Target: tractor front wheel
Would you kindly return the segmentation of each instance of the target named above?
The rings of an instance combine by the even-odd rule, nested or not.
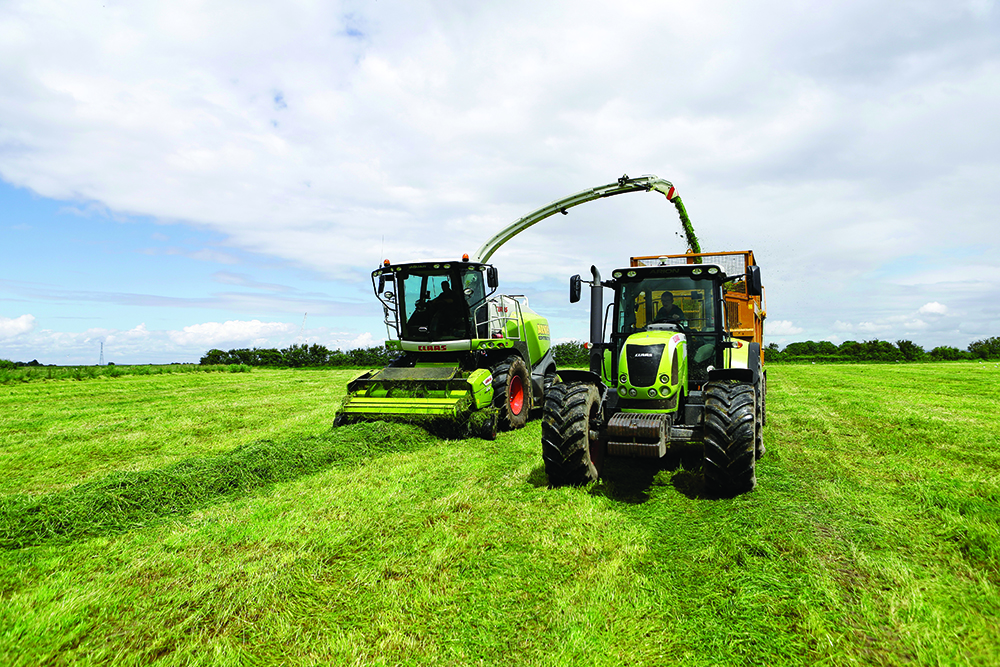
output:
[[[496,366],[492,371],[494,395],[493,404],[499,411],[498,419],[500,428],[504,430],[512,430],[521,428],[526,424],[531,405],[531,385],[529,373],[523,359],[512,355]]]
[[[600,435],[601,404],[597,388],[588,382],[554,383],[546,394],[544,402],[542,428],[542,452],[545,469],[551,486],[580,485],[596,480],[599,476],[604,457]]]
[[[706,384],[705,419],[705,431],[703,469],[707,491],[721,495],[732,496],[751,491],[756,485],[755,471],[757,424],[757,408],[753,384],[718,381]]]

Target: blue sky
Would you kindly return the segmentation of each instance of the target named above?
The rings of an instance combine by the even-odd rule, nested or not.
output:
[[[316,343],[341,349],[380,343],[386,334],[367,276],[383,256],[396,260],[460,257],[517,217],[554,199],[629,175],[656,174],[676,184],[706,250],[753,249],[762,268],[768,301],[767,341],[909,339],[929,348],[1000,335],[1000,250],[996,231],[1000,199],[1000,12],[993,2],[767,2],[645,3],[527,2],[232,3],[56,2],[35,0],[0,4],[0,232],[6,252],[0,267],[0,358],[61,364],[97,362],[103,341],[105,359],[119,363],[195,362],[207,349]],[[582,206],[519,235],[493,256],[506,292],[526,294],[534,308],[550,318],[556,339],[586,338],[586,306],[567,304],[567,278],[596,264],[606,272],[637,254],[683,252],[675,213],[660,195],[635,194]]]

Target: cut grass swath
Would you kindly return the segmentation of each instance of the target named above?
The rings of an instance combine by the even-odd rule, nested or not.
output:
[[[410,451],[429,444],[431,437],[416,427],[375,422],[343,427],[318,436],[307,436],[283,442],[263,440],[247,444],[221,455],[193,457],[160,469],[115,473],[102,480],[78,485],[66,490],[42,496],[14,495],[0,497],[0,547],[10,549],[122,532],[149,524],[164,517],[182,515],[218,499],[246,494],[273,483],[289,481],[334,465],[363,460],[390,452]]]

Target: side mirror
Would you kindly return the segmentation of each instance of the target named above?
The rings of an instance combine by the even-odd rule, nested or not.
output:
[[[384,290],[385,286],[385,278],[384,274],[379,274],[379,280],[378,285],[377,294],[382,294]]]
[[[581,298],[582,284],[582,277],[578,274],[570,277],[570,302],[573,303],[579,302]]]
[[[760,296],[762,293],[762,284],[759,266],[753,265],[748,268],[747,277],[747,291],[749,296]]]
[[[486,271],[487,285],[492,289],[496,289],[499,285],[498,273],[496,268],[492,266],[489,266]]]

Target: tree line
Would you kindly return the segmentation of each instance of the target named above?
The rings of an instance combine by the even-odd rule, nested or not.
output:
[[[791,343],[781,349],[775,343],[767,344],[765,355],[766,361],[877,361],[895,362],[946,361],[985,359],[1000,359],[1000,337],[992,337],[971,343],[965,351],[951,346],[937,346],[928,351],[909,340],[900,340],[893,343],[876,339],[862,342],[854,341],[847,341],[838,345],[828,341],[808,341]]]
[[[791,343],[782,348],[774,343],[766,345],[765,356],[767,362],[829,361],[834,362],[908,362],[1000,359],[1000,336],[972,342],[965,351],[951,346],[938,346],[928,351],[910,340],[900,340],[895,343],[876,339],[862,342],[847,341],[838,345],[828,341],[808,341]],[[342,351],[338,349],[331,351],[323,345],[292,345],[284,349],[264,348],[244,348],[227,350],[211,349],[200,360],[201,365],[218,365],[239,364],[251,366],[296,367],[325,366],[361,366],[376,367],[388,365],[397,353],[378,346]],[[584,342],[570,341],[554,345],[552,349],[558,367],[589,367],[589,352]]]
[[[322,345],[317,344],[307,345],[290,345],[285,349],[265,348],[242,348],[225,351],[218,349],[209,350],[199,361],[200,365],[240,364],[250,366],[297,367],[330,366],[385,366],[395,357],[395,353],[390,353],[383,345],[342,351],[338,349],[332,351]]]

